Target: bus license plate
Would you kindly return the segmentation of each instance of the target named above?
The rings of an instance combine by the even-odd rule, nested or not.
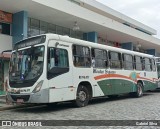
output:
[[[22,99],[17,99],[17,103],[23,103],[25,101]]]

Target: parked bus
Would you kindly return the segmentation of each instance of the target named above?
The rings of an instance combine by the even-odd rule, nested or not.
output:
[[[29,38],[19,42],[15,46],[11,58],[9,72],[9,84],[8,97],[12,102],[29,103],[52,103],[66,101],[74,101],[77,106],[81,107],[86,106],[91,99],[95,97],[105,96],[114,97],[120,94],[124,94],[128,93],[133,96],[138,97],[143,96],[143,92],[149,90],[153,90],[157,88],[157,83],[158,81],[156,65],[154,56],[137,52],[127,50],[91,42],[81,40],[68,37],[69,36],[63,36],[52,34],[47,34]]]

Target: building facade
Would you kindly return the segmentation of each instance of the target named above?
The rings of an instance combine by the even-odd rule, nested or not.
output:
[[[53,33],[63,35],[67,35],[76,38],[93,42],[93,43],[102,44],[108,45],[141,52],[146,53],[157,56],[159,55],[160,49],[159,42],[160,44],[160,39],[153,36],[158,33],[154,29],[147,26],[114,10],[94,0],[27,0],[23,1],[17,0],[0,0],[0,41],[1,45],[0,49],[0,53],[5,50],[11,50],[15,43],[26,38],[37,35],[42,34],[49,33]],[[4,71],[3,74],[0,70],[1,79],[7,76],[8,64],[7,58],[3,58],[6,60],[2,71]],[[2,82],[1,82],[0,90],[3,90]],[[5,57],[1,54],[1,58]]]

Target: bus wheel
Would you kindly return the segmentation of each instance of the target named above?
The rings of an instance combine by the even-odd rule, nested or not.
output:
[[[79,86],[77,92],[76,99],[75,103],[77,107],[83,107],[88,105],[89,99],[89,94],[88,89],[84,86]]]
[[[143,95],[143,86],[141,82],[138,82],[137,85],[137,91],[129,94],[132,96],[135,97],[142,97]]]

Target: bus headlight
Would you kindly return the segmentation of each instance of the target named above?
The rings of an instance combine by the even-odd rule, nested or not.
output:
[[[36,86],[32,92],[34,93],[39,92],[42,86],[43,82],[43,80],[41,80]]]

